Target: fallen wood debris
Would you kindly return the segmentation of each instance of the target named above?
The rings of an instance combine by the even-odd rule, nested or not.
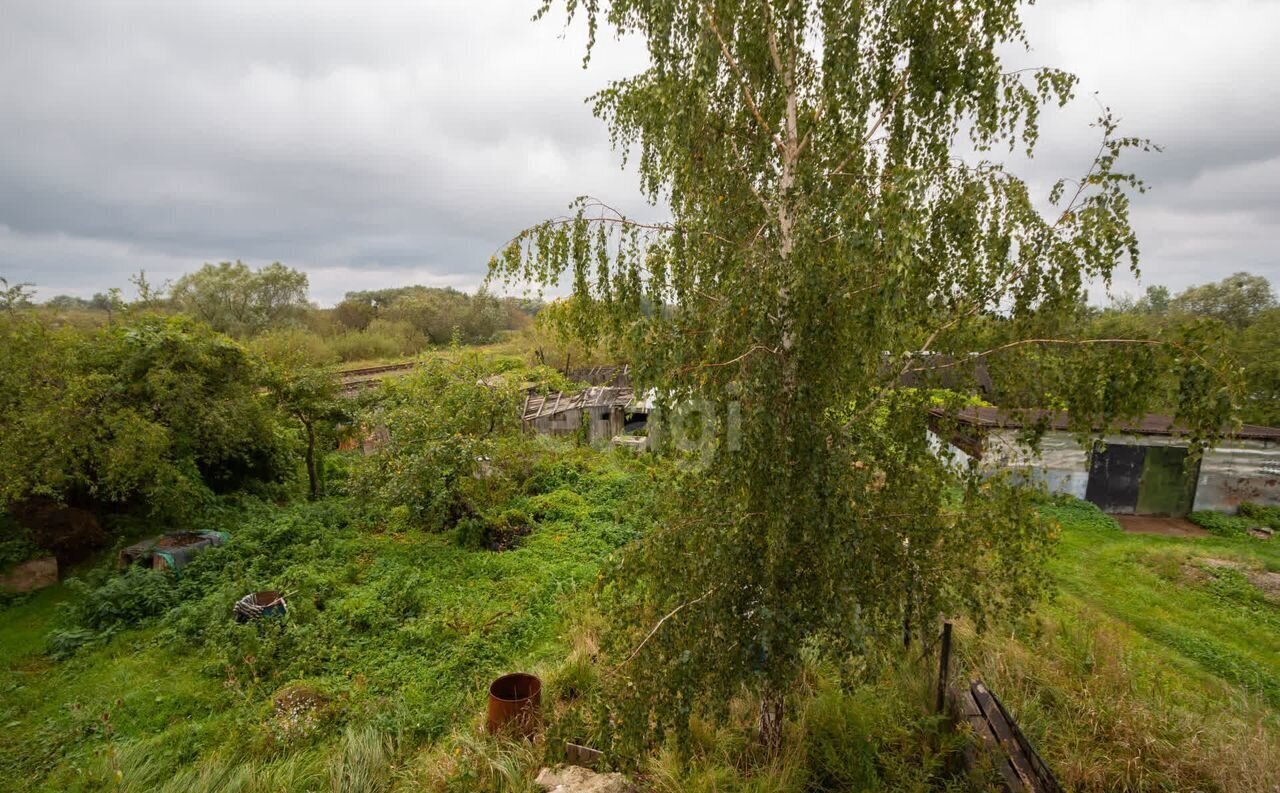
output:
[[[966,691],[953,695],[959,717],[972,728],[977,741],[989,756],[1008,793],[1062,793],[1062,789],[1051,771],[1031,745],[1001,702],[980,680],[973,680]],[[971,767],[977,764],[977,745],[966,751],[965,763]]]

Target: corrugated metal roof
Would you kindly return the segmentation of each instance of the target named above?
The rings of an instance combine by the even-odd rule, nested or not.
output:
[[[1065,411],[1052,411],[1032,409],[1007,410],[992,407],[965,408],[955,415],[958,420],[969,425],[982,427],[1016,429],[1043,423],[1050,429],[1066,431],[1070,429],[1069,414]],[[1137,421],[1121,422],[1118,429],[1122,432],[1143,435],[1186,435],[1186,427],[1176,423],[1172,416],[1161,414],[1148,414]],[[1280,428],[1246,424],[1226,435],[1233,438],[1280,441]],[[931,413],[940,417],[947,415],[943,410],[935,409]]]
[[[560,392],[551,393],[544,396],[532,395],[527,397],[523,412],[523,420],[527,422],[542,417],[573,409],[600,407],[625,407],[632,402],[634,395],[633,389],[618,387],[593,387],[575,394],[567,394]]]

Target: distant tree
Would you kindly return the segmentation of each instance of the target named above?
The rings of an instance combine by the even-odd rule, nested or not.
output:
[[[371,302],[358,299],[347,298],[337,304],[333,310],[334,316],[337,322],[347,329],[360,331],[365,330],[373,319],[377,317],[378,310]]]
[[[27,283],[19,283],[11,286],[7,279],[0,277],[0,309],[11,314],[18,309],[30,307],[34,293],[33,284]]]
[[[113,310],[113,295],[99,292],[94,294],[89,303],[89,308],[96,310],[109,312]]]
[[[69,295],[61,294],[47,300],[44,305],[59,311],[64,311],[76,309],[88,310],[92,308],[92,304],[86,299]]]
[[[610,722],[622,736],[652,743],[654,730],[686,733],[692,716],[719,714],[747,686],[760,700],[760,736],[772,748],[781,740],[785,700],[799,679],[806,649],[841,659],[961,613],[979,621],[1027,610],[1040,590],[1051,531],[1032,509],[1026,491],[941,460],[926,439],[930,395],[896,386],[925,353],[949,345],[995,314],[1008,341],[960,361],[1057,348],[1080,351],[1076,368],[1122,367],[1104,392],[1087,376],[1067,376],[1049,385],[1085,436],[1152,404],[1142,382],[1161,370],[1182,374],[1178,413],[1196,427],[1195,443],[1214,437],[1233,407],[1230,388],[1202,363],[1211,340],[1080,336],[1043,334],[1064,316],[1077,315],[1087,281],[1108,278],[1138,255],[1128,198],[1142,183],[1116,168],[1123,151],[1148,144],[1119,134],[1109,113],[1100,118],[1101,147],[1086,173],[1051,189],[1052,214],[1042,214],[1027,185],[988,155],[999,147],[1033,148],[1041,104],[1068,100],[1075,78],[1054,69],[1014,70],[1001,63],[1001,53],[1025,41],[1014,0],[752,0],[564,0],[563,8],[587,15],[592,38],[602,24],[643,40],[649,56],[645,71],[610,84],[594,98],[619,148],[634,153],[645,195],[664,206],[670,220],[655,223],[629,217],[601,201],[581,199],[572,214],[525,230],[491,264],[491,276],[509,282],[571,285],[569,325],[582,340],[629,344],[634,382],[653,389],[666,408],[681,406],[704,416],[699,455],[680,481],[666,489],[669,522],[629,549],[610,581],[605,651],[615,656]]]
[[[172,300],[178,309],[206,323],[220,331],[237,335],[253,334],[291,321],[307,308],[308,279],[305,273],[291,269],[277,262],[255,271],[238,261],[204,265],[199,271],[184,275],[174,283],[171,292]]]
[[[1269,282],[1265,277],[1239,272],[1227,277],[1220,282],[1191,287],[1178,294],[1171,302],[1171,307],[1175,310],[1195,315],[1211,317],[1239,329],[1248,325],[1262,312],[1277,306],[1276,297]]]
[[[129,277],[129,282],[135,287],[137,295],[132,307],[148,310],[157,308],[164,302],[167,289],[164,285],[157,287],[147,279],[145,270],[140,270],[135,274]]]
[[[468,300],[465,313],[461,318],[459,328],[463,337],[478,343],[492,342],[499,330],[510,325],[510,314],[500,301],[482,288]]]
[[[430,289],[419,289],[405,292],[383,304],[379,317],[394,322],[405,322],[424,335],[430,343],[439,345],[449,343],[465,312],[465,296],[458,292]]]
[[[318,367],[307,360],[305,350],[269,362],[266,380],[267,385],[283,412],[297,422],[302,431],[304,446],[304,461],[307,473],[309,497],[314,501],[323,493],[323,455],[328,441],[334,438],[336,425],[349,418],[348,407],[351,401],[340,397],[340,384],[334,371],[324,367]]]
[[[1133,308],[1142,313],[1154,315],[1163,315],[1169,311],[1171,303],[1170,291],[1167,287],[1160,285],[1153,285],[1147,287],[1143,296],[1136,301]]]
[[[376,320],[408,324],[436,345],[448,344],[456,335],[462,343],[484,343],[492,340],[498,331],[525,324],[518,308],[512,308],[483,289],[472,296],[451,288],[434,288],[420,285],[390,289],[347,293],[344,300],[334,310],[337,320],[347,328],[366,330]]]

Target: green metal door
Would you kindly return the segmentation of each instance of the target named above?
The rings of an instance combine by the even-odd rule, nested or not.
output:
[[[1138,493],[1137,514],[1182,516],[1191,511],[1198,474],[1198,466],[1193,466],[1189,471],[1186,466],[1187,449],[1178,447],[1147,446]]]

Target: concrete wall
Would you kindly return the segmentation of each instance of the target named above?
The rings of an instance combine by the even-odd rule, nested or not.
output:
[[[1265,505],[1280,505],[1280,443],[1259,440],[1228,439],[1202,457],[1193,509],[1234,512],[1241,502],[1248,501]],[[1089,454],[1069,432],[1051,431],[1044,436],[1039,455],[1034,455],[1016,442],[1017,430],[990,430],[986,438],[980,465],[987,470],[1013,469],[1031,481],[1044,484],[1051,492],[1065,493],[1084,499],[1087,487],[1090,461]],[[1169,436],[1108,435],[1105,443],[1147,446],[1186,446],[1185,440]],[[968,463],[969,456],[952,446],[951,450],[959,463]]]
[[[1202,459],[1194,504],[1196,510],[1209,509],[1232,512],[1244,501],[1280,507],[1280,443],[1257,440],[1231,440],[1206,453]]]

